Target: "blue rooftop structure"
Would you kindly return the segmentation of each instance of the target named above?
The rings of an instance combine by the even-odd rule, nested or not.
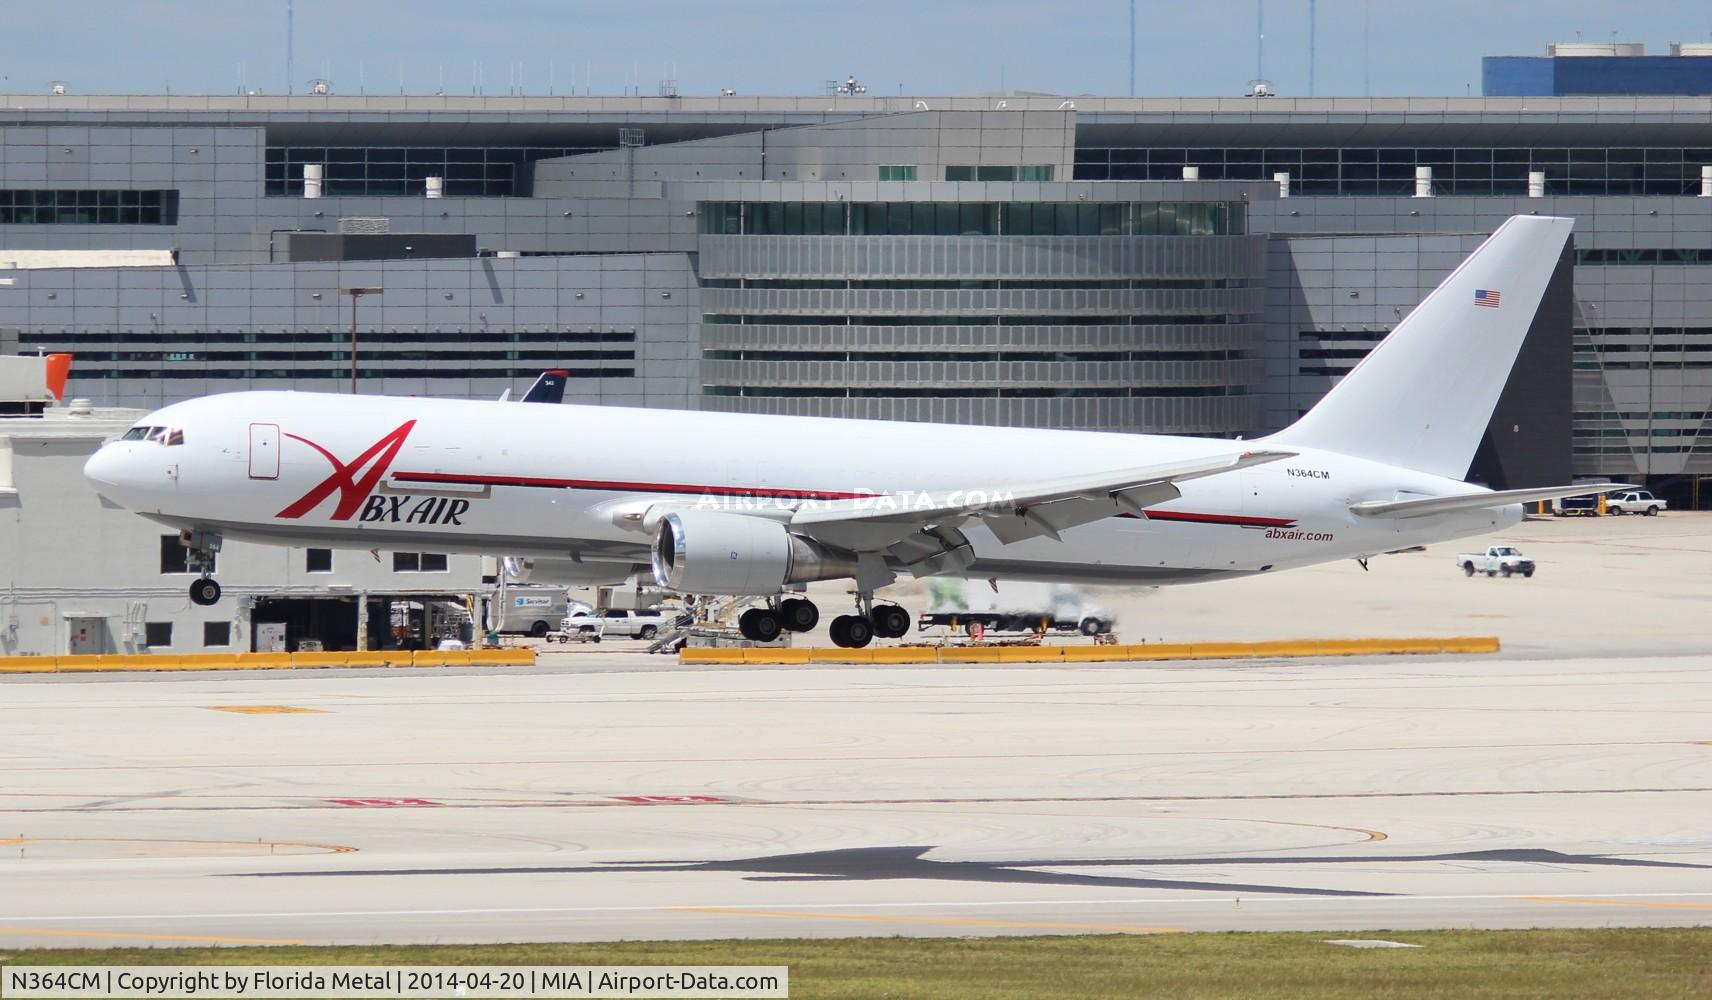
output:
[[[1594,46],[1555,45],[1548,56],[1488,56],[1482,60],[1483,95],[1490,97],[1610,95],[1649,95],[1694,96],[1712,95],[1712,52],[1701,54],[1706,46],[1688,46],[1693,53],[1651,57],[1640,53],[1640,45],[1602,45]],[[1622,54],[1600,55],[1582,54],[1589,48],[1607,49]]]

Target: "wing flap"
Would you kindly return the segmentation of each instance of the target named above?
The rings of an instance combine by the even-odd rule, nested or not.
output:
[[[1349,510],[1358,516],[1401,518],[1426,516],[1464,510],[1486,509],[1523,503],[1608,492],[1614,490],[1632,488],[1626,484],[1608,482],[1565,486],[1496,491],[1389,501],[1367,501],[1351,505]]]

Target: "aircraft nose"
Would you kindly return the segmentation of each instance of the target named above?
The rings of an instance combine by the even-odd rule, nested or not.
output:
[[[84,467],[84,475],[100,494],[112,500],[122,502],[132,496],[140,483],[138,464],[133,444],[129,442],[112,442],[100,448],[89,458]]]

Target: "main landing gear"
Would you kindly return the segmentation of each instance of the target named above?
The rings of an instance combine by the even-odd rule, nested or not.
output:
[[[788,598],[767,607],[748,609],[739,617],[738,626],[740,634],[751,641],[766,642],[774,641],[783,631],[806,632],[816,628],[820,619],[819,610],[813,602],[799,598]]]
[[[875,637],[897,638],[907,634],[912,622],[908,611],[897,605],[873,605],[872,593],[862,593],[857,596],[857,614],[835,616],[829,627],[829,635],[835,645],[847,648],[865,648]],[[820,611],[814,603],[802,598],[787,598],[770,607],[748,609],[739,617],[738,628],[743,638],[759,642],[772,642],[784,631],[806,632],[815,628],[820,620]]]

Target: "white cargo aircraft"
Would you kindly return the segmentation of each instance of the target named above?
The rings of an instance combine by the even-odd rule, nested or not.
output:
[[[560,405],[521,410],[519,403],[258,391],[212,396],[164,407],[92,456],[84,470],[101,495],[181,532],[199,566],[224,537],[288,545],[519,555],[569,566],[580,583],[619,583],[641,572],[675,593],[764,597],[741,621],[742,632],[758,640],[815,627],[820,611],[799,593],[811,581],[854,580],[856,611],[831,623],[832,641],[848,647],[905,634],[911,618],[900,606],[873,603],[873,593],[905,574],[1112,584],[1176,584],[1276,571],[1492,532],[1520,521],[1523,502],[1602,491],[1600,484],[1490,492],[1463,480],[1571,229],[1571,219],[1517,216],[1506,222],[1315,407],[1292,427],[1257,441]],[[219,585],[205,573],[190,589],[198,605],[218,601]]]

